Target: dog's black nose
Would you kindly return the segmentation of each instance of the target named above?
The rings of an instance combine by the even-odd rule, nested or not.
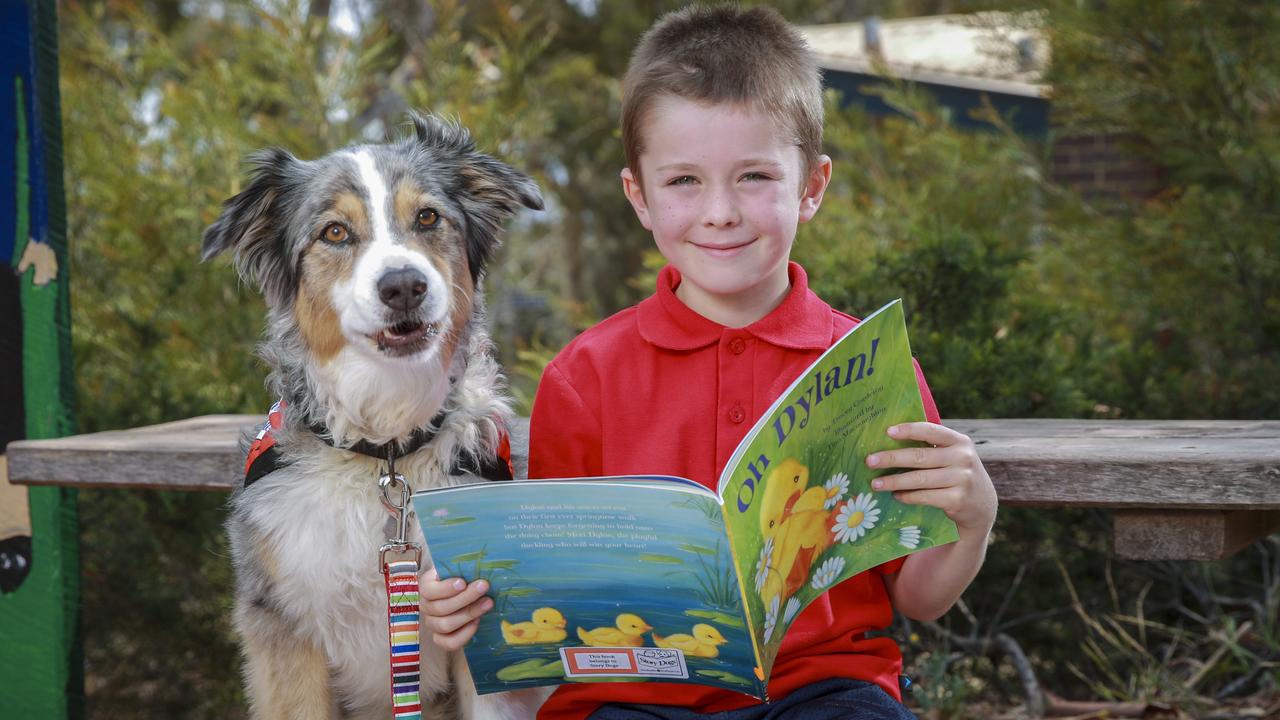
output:
[[[409,311],[420,306],[427,293],[428,285],[426,275],[411,266],[388,271],[382,275],[377,284],[380,300],[391,309],[402,311]]]

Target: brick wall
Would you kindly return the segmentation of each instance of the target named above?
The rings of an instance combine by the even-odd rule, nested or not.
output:
[[[1054,182],[1074,189],[1086,197],[1094,200],[1110,198],[1131,200],[1151,197],[1164,188],[1165,179],[1163,170],[1157,165],[1139,157],[1131,149],[1134,143],[1133,137],[1116,133],[1059,137],[1054,141],[1050,162],[1050,175]]]

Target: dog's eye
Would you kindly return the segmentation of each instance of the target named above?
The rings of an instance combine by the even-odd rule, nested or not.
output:
[[[327,225],[321,233],[321,238],[327,242],[336,244],[344,242],[349,239],[349,233],[346,227],[340,223],[334,222]]]
[[[430,208],[423,208],[418,211],[416,218],[416,223],[418,228],[423,229],[434,227],[439,221],[439,216],[437,212]]]

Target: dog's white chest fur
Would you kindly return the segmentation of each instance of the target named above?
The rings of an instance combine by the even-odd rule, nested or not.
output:
[[[388,693],[388,650],[385,588],[378,567],[378,548],[394,534],[392,518],[379,500],[377,471],[372,462],[354,461],[321,470],[306,461],[281,469],[261,482],[261,492],[273,495],[268,502],[255,502],[256,485],[239,498],[248,523],[262,536],[277,564],[275,581],[287,586],[275,594],[296,624],[296,632],[309,638],[330,659],[334,685],[344,698],[376,698],[378,693]],[[423,662],[423,670],[438,676],[422,678],[428,687],[447,686],[445,662]],[[422,542],[416,522],[409,524],[410,540]]]

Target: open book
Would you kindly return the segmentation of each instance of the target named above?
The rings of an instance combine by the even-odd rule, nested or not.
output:
[[[442,577],[487,578],[495,604],[464,651],[479,693],[566,682],[625,681],[687,682],[718,686],[765,698],[770,668],[789,625],[805,606],[841,580],[904,555],[957,539],[956,527],[939,509],[896,502],[891,493],[871,491],[870,481],[885,472],[866,467],[866,454],[907,445],[885,435],[889,425],[925,419],[900,301],[893,301],[860,323],[801,374],[751,429],[725,467],[714,492],[689,479],[659,476],[605,477],[475,484],[417,492],[412,499],[432,557]]]

